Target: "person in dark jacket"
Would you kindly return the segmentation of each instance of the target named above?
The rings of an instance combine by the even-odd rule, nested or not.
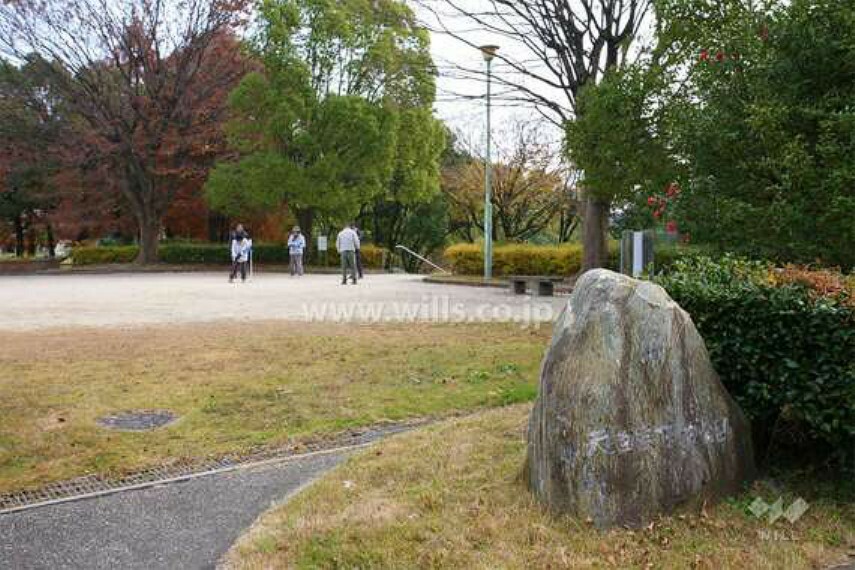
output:
[[[364,278],[362,261],[361,254],[361,243],[364,237],[363,233],[356,224],[353,224],[353,229],[356,233],[358,238],[357,248],[355,252],[355,261],[357,273],[358,277],[360,280]]]
[[[240,273],[242,282],[246,282],[247,272],[247,264],[249,257],[251,247],[251,243],[246,232],[241,224],[238,224],[233,234],[230,246],[230,250],[232,262],[232,269],[229,280],[230,283],[236,279],[238,273]]]

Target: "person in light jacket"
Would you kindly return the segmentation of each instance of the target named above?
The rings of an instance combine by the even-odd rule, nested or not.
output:
[[[355,253],[360,248],[360,243],[358,235],[352,228],[352,224],[348,223],[342,231],[338,234],[336,242],[336,248],[339,253],[341,259],[342,277],[342,285],[346,285],[349,271],[353,285],[357,284],[357,270],[356,266]]]
[[[247,271],[247,264],[251,247],[251,243],[242,225],[238,225],[233,235],[231,243],[231,249],[232,269],[229,280],[230,283],[234,281],[237,275],[240,271],[242,283],[246,281]]]
[[[304,274],[303,259],[304,252],[306,245],[306,241],[299,227],[295,226],[292,230],[288,240],[290,272],[291,276],[301,276]]]
[[[353,224],[353,229],[356,233],[360,244],[357,248],[355,252],[355,261],[358,277],[361,281],[364,277],[363,266],[362,262],[361,249],[361,243],[363,239],[364,235],[363,233],[356,224]]]

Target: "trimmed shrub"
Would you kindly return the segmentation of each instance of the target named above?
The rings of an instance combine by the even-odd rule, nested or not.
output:
[[[385,250],[372,244],[363,244],[360,250],[363,267],[373,269],[383,269],[386,257]],[[329,244],[329,249],[325,256],[320,252],[313,250],[310,255],[307,261],[312,265],[316,266],[337,267],[340,263],[340,258],[334,244]],[[287,254],[285,260],[287,263]]]
[[[360,249],[363,266],[367,268],[376,269],[384,269],[384,262],[388,256],[385,250],[372,244],[365,244]]]
[[[216,264],[229,263],[230,259],[229,248],[227,244],[183,243],[171,243],[161,244],[158,251],[159,260],[164,263],[173,264]],[[258,259],[259,246],[254,246],[254,256]]]
[[[678,304],[689,313],[705,341],[714,365],[725,385],[753,421],[759,450],[786,426],[789,430],[789,443],[800,443],[803,449],[838,454],[850,453],[855,427],[855,309],[847,304],[847,293],[839,291],[824,296],[795,279],[778,279],[768,265],[727,257],[717,262],[706,257],[677,260],[670,271],[655,278]],[[818,448],[808,443],[824,443]]]
[[[654,269],[656,273],[666,271],[672,267],[677,260],[700,256],[712,256],[712,251],[707,247],[696,245],[676,244],[656,243],[654,253]]]
[[[569,244],[558,246],[545,246],[518,244],[496,246],[493,251],[493,271],[496,276],[523,275],[572,275],[580,270],[582,259],[582,250],[579,244]],[[475,244],[457,244],[445,249],[444,256],[455,273],[465,275],[477,275],[483,273],[483,257],[482,246]]]
[[[195,243],[189,242],[166,242],[159,247],[159,260],[167,264],[205,264],[210,265],[227,264],[231,261],[228,244]],[[74,265],[86,265],[120,263],[130,263],[134,261],[139,251],[137,246],[111,246],[107,247],[75,247],[72,254]],[[281,264],[288,264],[288,250],[286,245],[257,243],[253,245],[253,260],[258,263]],[[366,268],[382,268],[384,256],[382,249],[367,243],[361,250],[363,263]],[[326,262],[330,267],[340,264],[337,252],[333,249],[328,253]],[[324,262],[322,257],[315,252],[307,261],[312,264]]]
[[[582,245],[577,243],[568,244],[553,245],[511,244],[495,246],[493,253],[493,274],[498,277],[514,275],[543,275],[566,276],[576,274],[582,267]],[[483,253],[481,244],[461,243],[447,247],[443,255],[454,273],[464,275],[479,275],[483,273]],[[615,268],[619,265],[619,248],[617,242],[609,242],[609,250],[608,267]]]
[[[855,273],[847,276],[835,271],[825,270],[811,270],[807,268],[790,265],[783,268],[773,270],[771,274],[771,281],[778,285],[797,284],[802,285],[813,292],[814,296],[821,297],[839,297],[844,304],[855,307]]]
[[[110,264],[117,263],[130,263],[134,261],[138,254],[139,250],[137,246],[110,246],[106,247],[73,247],[72,252],[73,264],[78,265]]]

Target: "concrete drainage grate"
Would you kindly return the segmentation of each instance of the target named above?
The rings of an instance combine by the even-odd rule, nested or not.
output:
[[[426,425],[431,420],[418,420],[410,422],[386,425],[347,432],[328,439],[320,439],[293,444],[278,448],[265,448],[243,455],[226,456],[214,459],[190,460],[138,471],[119,477],[92,475],[49,484],[39,489],[19,491],[0,495],[0,515],[39,505],[65,501],[85,496],[105,494],[138,486],[145,486],[162,482],[179,480],[270,460],[283,459],[314,453],[368,444],[385,437]]]

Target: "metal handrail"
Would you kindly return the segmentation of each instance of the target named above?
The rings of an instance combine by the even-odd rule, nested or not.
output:
[[[442,272],[448,274],[452,273],[439,266],[417,253],[410,249],[402,245],[397,245],[395,249],[401,249],[406,252],[410,254]]]

